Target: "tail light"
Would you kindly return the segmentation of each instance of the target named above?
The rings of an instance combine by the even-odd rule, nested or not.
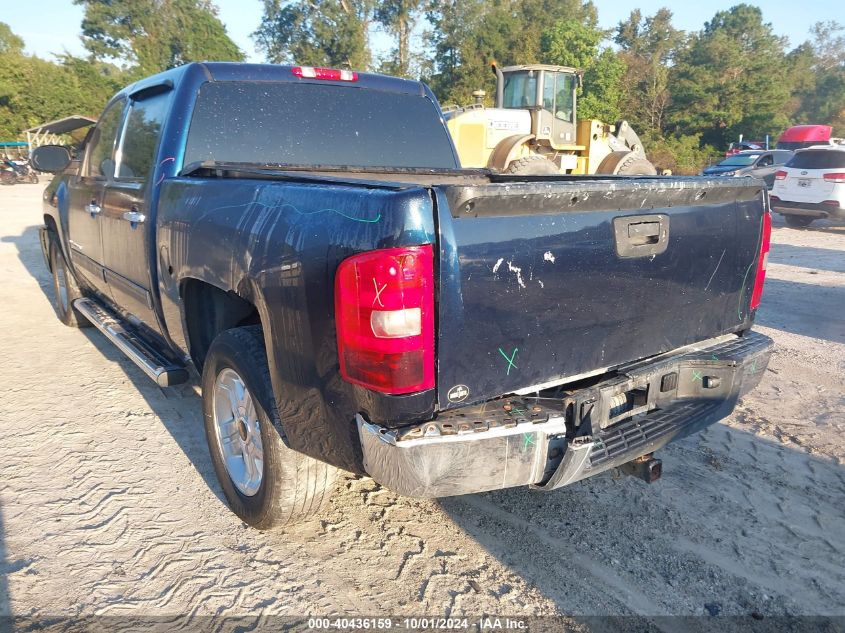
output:
[[[301,67],[294,67],[290,70],[296,77],[314,79],[338,81],[348,81],[353,82],[358,81],[358,73],[353,71],[303,66]]]
[[[845,173],[839,172],[833,173],[826,173],[823,175],[823,179],[828,182],[839,183],[845,183]]]
[[[382,393],[403,394],[434,388],[434,296],[433,251],[431,244],[371,251],[345,259],[338,268],[335,283],[335,301],[338,348],[341,376],[348,381]]]
[[[772,225],[771,214],[768,210],[763,213],[761,240],[757,271],[753,290],[749,308],[752,310],[756,309],[760,304],[766,275],[770,245]]]
[[[788,174],[787,172],[782,170],[778,170],[775,174],[775,180],[785,180]]]

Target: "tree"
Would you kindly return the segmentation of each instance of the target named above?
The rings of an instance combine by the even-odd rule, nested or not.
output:
[[[542,33],[540,41],[540,62],[545,63],[573,67],[584,70],[583,92],[578,104],[578,118],[594,118],[609,122],[616,122],[621,116],[622,79],[625,73],[625,64],[609,47],[600,51],[599,46],[606,36],[605,32],[589,21],[566,19],[556,22]]]
[[[376,5],[374,16],[376,22],[389,34],[394,38],[396,45],[390,53],[389,58],[382,63],[380,70],[386,73],[411,78],[413,62],[410,50],[410,45],[414,29],[428,0],[386,0]],[[419,66],[422,60],[417,59],[415,66]]]
[[[626,66],[626,72],[621,84],[621,97],[623,114],[639,132],[660,137],[663,133],[666,112],[671,96],[669,81],[670,68],[676,55],[685,43],[684,33],[672,26],[672,12],[662,7],[654,15],[643,19],[640,10],[633,10],[628,19],[619,23],[614,40],[620,48],[620,56]]]
[[[260,26],[253,34],[254,39],[269,61],[275,63],[298,63],[311,66],[361,69],[366,70],[370,67],[369,28],[372,7],[369,0],[331,0],[318,5],[308,0],[289,1],[277,0],[264,0],[264,10]]]
[[[0,21],[0,53],[22,53],[25,45],[24,40],[13,32],[8,24]]]
[[[672,70],[673,99],[671,118],[676,131],[686,134],[700,131],[704,142],[722,146],[741,133],[748,137],[761,137],[766,134],[778,134],[788,123],[787,111],[790,94],[788,79],[784,75],[786,60],[784,52],[785,39],[774,34],[771,25],[763,22],[761,9],[742,3],[726,11],[718,12],[702,31],[691,38],[690,46],[679,55]]]
[[[433,28],[434,59],[431,86],[442,102],[469,103],[473,90],[484,89],[489,97],[495,93],[495,77],[490,70],[490,62],[494,61],[501,65],[538,63],[542,58],[541,40],[544,29],[552,20],[550,16],[568,15],[572,21],[595,25],[597,21],[596,9],[590,1],[575,0],[434,0],[426,17]]]
[[[241,61],[245,58],[242,52],[226,33],[224,26],[217,16],[215,6],[208,0],[74,0],[75,4],[84,5],[85,12],[82,24],[83,43],[94,59],[101,61],[114,61],[133,67],[135,76],[142,76],[162,71],[192,61]]]
[[[837,136],[845,135],[845,34],[845,27],[835,21],[816,23],[811,30],[813,41],[804,44],[790,54],[793,66],[792,74],[795,79],[795,97],[799,104],[795,112],[796,119],[801,122],[833,125]]]

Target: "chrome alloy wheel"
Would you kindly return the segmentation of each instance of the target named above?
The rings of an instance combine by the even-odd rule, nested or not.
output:
[[[60,303],[63,312],[67,312],[69,308],[67,281],[67,274],[61,254],[60,253],[55,262],[54,261],[58,299]]]
[[[217,376],[214,387],[213,402],[214,427],[224,463],[230,479],[240,492],[246,496],[254,496],[259,490],[263,476],[264,455],[260,431],[260,425],[252,397],[238,373],[229,368],[224,368]]]

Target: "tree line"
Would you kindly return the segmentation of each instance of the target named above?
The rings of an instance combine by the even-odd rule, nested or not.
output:
[[[263,0],[263,15],[252,37],[268,61],[369,70],[427,81],[443,104],[470,104],[475,90],[486,90],[488,105],[496,91],[490,64],[545,63],[579,67],[585,72],[578,113],[611,122],[626,118],[642,137],[654,162],[679,171],[691,171],[741,134],[750,139],[775,138],[792,123],[831,124],[839,136],[845,136],[845,27],[833,21],[816,23],[805,41],[793,47],[773,30],[759,7],[743,4],[716,13],[699,31],[685,32],[673,26],[671,10],[664,8],[649,16],[636,9],[610,30],[601,29],[595,4],[578,0]],[[226,33],[211,0],[73,0],[85,8],[81,33],[87,56],[63,55],[54,63],[23,54],[24,43],[6,25],[0,24],[0,137],[15,138],[26,127],[72,113],[96,114],[114,91],[131,80],[193,60],[243,60],[243,53]]]

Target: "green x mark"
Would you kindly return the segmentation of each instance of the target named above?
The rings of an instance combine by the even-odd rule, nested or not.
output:
[[[528,448],[528,447],[535,444],[535,439],[532,434],[526,433],[523,437],[524,440],[522,450],[524,453]]]
[[[702,374],[698,371],[693,370],[693,380],[702,380]]]
[[[499,353],[505,358],[508,363],[507,371],[507,375],[509,375],[511,368],[518,369],[514,362],[515,357],[519,349],[515,347],[510,357],[508,357],[506,353],[501,349],[503,348],[498,348]]]

